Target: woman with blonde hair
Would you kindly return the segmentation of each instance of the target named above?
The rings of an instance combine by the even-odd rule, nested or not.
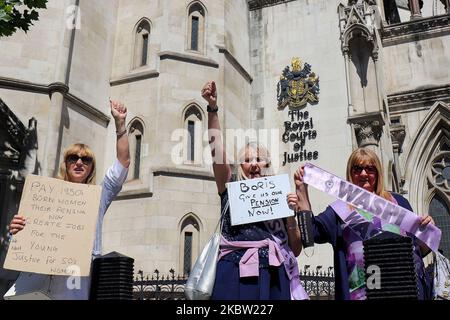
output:
[[[130,162],[129,147],[126,125],[127,108],[122,104],[115,101],[110,101],[111,113],[115,121],[116,133],[117,136],[116,147],[117,158],[113,164],[107,171],[102,184],[102,190],[94,244],[92,255],[93,260],[101,254],[103,218],[109,206],[115,197],[120,191],[126,179]],[[78,143],[70,146],[65,150],[58,175],[59,179],[73,183],[90,184],[94,185],[96,182],[96,162],[94,153],[86,144]],[[90,281],[90,277],[81,277],[80,286],[71,286],[69,282],[69,277],[63,276],[50,276],[50,284],[47,291],[51,298],[57,300],[85,300],[89,298]],[[9,226],[9,230],[10,236],[15,235],[26,227],[26,220],[24,217],[15,215]],[[22,273],[21,276],[31,282],[39,283],[41,278],[49,276],[39,274],[29,273]]]
[[[213,162],[213,170],[224,213],[223,219],[222,238],[219,254],[215,283],[212,295],[213,300],[277,300],[303,299],[307,298],[298,278],[298,269],[296,257],[301,253],[301,243],[300,234],[295,217],[235,226],[231,225],[226,184],[232,181],[232,171],[222,144],[218,114],[217,95],[216,87],[214,82],[207,82],[202,91],[202,96],[208,103],[208,126]],[[260,178],[270,174],[270,157],[267,149],[255,143],[248,143],[241,151],[239,156],[240,160],[237,172],[237,180]]]
[[[377,217],[367,212],[362,212],[357,209],[347,205],[344,210],[356,210],[368,220],[363,222],[359,221],[351,225],[344,222],[336,211],[342,210],[334,203],[327,207],[325,211],[313,218],[314,242],[319,243],[330,243],[334,251],[335,287],[335,296],[337,300],[366,300],[366,291],[363,249],[363,241],[369,239],[374,233],[379,234],[389,232],[412,238],[414,245],[414,254],[415,270],[418,277],[418,287],[419,299],[430,299],[429,282],[422,258],[431,251],[421,244],[417,238],[394,225],[386,223]],[[408,210],[413,211],[408,201],[400,195],[386,190],[384,184],[383,168],[379,159],[375,152],[366,148],[360,148],[353,151],[348,160],[346,174],[348,181],[358,186]],[[311,206],[309,200],[307,185],[303,182],[304,166],[301,166],[294,175],[299,211],[311,211]],[[434,222],[430,216],[421,217],[423,226]]]

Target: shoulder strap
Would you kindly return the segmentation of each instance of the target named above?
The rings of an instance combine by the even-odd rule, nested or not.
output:
[[[221,214],[219,220],[215,229],[215,233],[220,233],[221,235],[223,226],[224,220],[224,216],[227,211],[229,207],[229,201],[227,197],[226,203],[222,209]]]

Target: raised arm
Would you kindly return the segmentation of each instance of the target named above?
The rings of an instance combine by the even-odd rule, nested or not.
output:
[[[227,162],[225,149],[223,145],[220,126],[219,118],[217,113],[218,109],[217,102],[217,91],[215,82],[213,81],[207,83],[203,88],[201,93],[203,98],[208,102],[208,130],[209,142],[211,149],[211,154],[213,161],[213,169],[218,191],[221,195],[225,191],[226,187],[225,184],[231,180],[231,167]]]
[[[306,210],[311,210],[311,205],[309,199],[308,189],[308,185],[304,183],[303,179],[304,173],[304,166],[300,166],[294,174],[294,180],[296,188],[296,192],[298,199],[298,209],[299,211]]]
[[[300,254],[303,247],[300,230],[298,224],[296,217],[288,217],[286,220],[286,226],[288,237],[288,244],[291,249],[297,258]],[[289,193],[287,199],[288,205],[293,211],[298,211],[298,199],[297,195],[293,193]]]
[[[127,108],[121,103],[117,101],[110,101],[111,113],[114,119],[115,123],[117,138],[116,146],[117,154],[117,158],[124,167],[128,168],[130,164],[130,158],[128,137],[126,128],[126,124]]]
[[[315,243],[331,243],[334,247],[337,242],[337,236],[339,225],[337,216],[329,206],[327,210],[317,216],[312,216],[312,223],[314,239]],[[294,174],[294,180],[296,188],[296,194],[298,202],[297,207],[297,211],[311,211],[311,206],[308,191],[308,185],[303,181],[304,173],[304,165],[301,165]]]

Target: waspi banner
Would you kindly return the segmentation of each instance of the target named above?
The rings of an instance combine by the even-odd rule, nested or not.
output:
[[[313,165],[308,162],[305,166],[304,182],[313,187],[355,207],[371,213],[390,224],[395,224],[403,230],[414,235],[428,246],[432,250],[436,252],[439,247],[441,236],[441,230],[432,224],[422,227],[420,217],[414,213],[387,200],[377,195],[355,185]]]

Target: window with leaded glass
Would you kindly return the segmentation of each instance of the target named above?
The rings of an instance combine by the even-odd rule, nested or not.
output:
[[[192,258],[192,240],[193,236],[192,232],[185,232],[184,237],[184,273],[185,275],[189,275],[191,270]]]
[[[187,49],[192,51],[203,52],[204,46],[204,41],[205,19],[205,10],[201,4],[195,1],[189,8],[188,13],[188,20]]]
[[[142,53],[142,57],[141,66],[143,66],[147,65],[148,55],[149,36],[148,34],[144,34],[143,37]]]
[[[185,160],[187,164],[197,164],[201,163],[201,159],[202,131],[203,126],[202,121],[203,117],[200,109],[195,105],[191,105],[186,111],[184,115],[185,127],[186,132],[185,139]]]
[[[140,165],[141,153],[142,139],[142,135],[136,135],[135,138],[136,139],[135,142],[136,149],[135,150],[135,154],[134,161],[135,159],[134,175],[134,179],[139,179],[140,171]]]
[[[193,121],[188,121],[188,147],[187,145],[188,153],[188,160],[190,161],[194,161],[195,157],[194,158],[195,146],[195,122]]]
[[[148,61],[150,38],[150,28],[151,28],[149,20],[145,19],[139,22],[135,30],[134,51],[133,68],[137,68],[148,65]]]
[[[191,50],[199,51],[198,50],[198,44],[199,26],[199,17],[193,16],[192,17],[191,38]]]
[[[442,151],[434,157],[431,166],[431,175],[429,180],[436,189],[435,195],[432,200],[429,207],[429,213],[433,218],[436,224],[436,226],[440,228],[442,232],[442,236],[440,246],[446,256],[450,258],[450,212],[448,204],[450,193],[450,151]],[[444,144],[442,150],[448,150],[448,147]]]

